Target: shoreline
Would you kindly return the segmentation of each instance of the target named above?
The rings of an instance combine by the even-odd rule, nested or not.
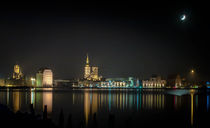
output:
[[[6,88],[19,89],[51,89],[49,88],[55,89],[59,88],[59,89],[61,88],[66,89],[64,88],[73,89],[174,89],[172,90],[179,89],[209,89],[207,88],[203,88],[205,87],[201,88],[192,88],[188,87],[174,88],[165,87],[163,88],[150,88],[134,87],[34,87],[24,86],[8,87],[4,86],[0,86],[0,89]]]

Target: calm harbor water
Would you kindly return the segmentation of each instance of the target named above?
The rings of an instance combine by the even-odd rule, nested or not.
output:
[[[70,89],[53,89],[50,88],[46,89],[0,89],[0,103],[8,106],[13,111],[30,112],[29,104],[33,104],[36,114],[42,115],[44,106],[47,105],[48,111],[48,117],[56,124],[58,124],[60,112],[63,111],[65,124],[67,124],[68,118],[71,114],[73,127],[78,127],[81,122],[83,122],[85,126],[91,126],[94,122],[93,120],[95,112],[98,127],[110,127],[111,125],[114,127],[152,127],[156,126],[169,127],[205,127],[210,119],[210,90],[195,90],[191,89],[187,90],[175,90],[153,89],[82,89],[78,89],[74,90]],[[110,126],[110,115],[112,115],[112,121]]]

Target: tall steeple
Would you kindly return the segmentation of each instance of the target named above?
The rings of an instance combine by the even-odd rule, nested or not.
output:
[[[89,65],[89,58],[87,53],[86,64],[84,68],[84,78],[86,79],[90,79],[91,71],[91,67]]]
[[[87,53],[86,64],[87,65],[89,65],[89,58]]]

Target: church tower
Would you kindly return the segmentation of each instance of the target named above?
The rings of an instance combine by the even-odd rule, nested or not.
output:
[[[17,65],[14,65],[13,79],[17,79],[15,80],[21,79],[23,75],[21,70],[20,66],[16,64]]]
[[[91,78],[91,67],[89,65],[89,58],[87,53],[86,64],[84,70],[84,78],[90,80]]]

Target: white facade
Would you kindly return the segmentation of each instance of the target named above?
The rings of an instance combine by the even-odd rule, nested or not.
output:
[[[43,86],[50,87],[54,86],[53,85],[53,73],[51,69],[45,69],[43,72]]]
[[[151,78],[149,79],[151,80],[142,80],[142,87],[145,88],[162,88],[166,86],[166,80],[162,80],[161,77],[153,77]]]

